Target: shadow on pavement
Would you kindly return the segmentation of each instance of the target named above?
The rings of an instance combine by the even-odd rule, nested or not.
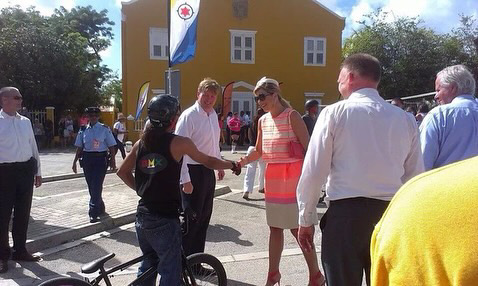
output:
[[[259,205],[252,203],[248,203],[248,201],[251,202],[258,201],[262,201],[265,199],[250,199],[246,201],[247,200],[239,201],[238,201],[230,199],[225,199],[221,198],[220,200],[221,200],[233,203],[242,205],[256,208],[265,210],[265,206],[263,205]]]
[[[251,246],[254,244],[247,240],[243,240],[239,238],[242,234],[242,233],[231,227],[225,225],[217,224],[215,225],[209,225],[207,236],[207,241],[212,242],[219,242],[230,241],[242,246]]]

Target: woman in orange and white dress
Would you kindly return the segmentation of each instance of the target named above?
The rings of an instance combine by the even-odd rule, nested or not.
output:
[[[279,283],[281,276],[279,270],[280,260],[284,242],[284,229],[289,229],[297,241],[298,223],[298,210],[296,194],[296,189],[304,159],[291,156],[290,145],[292,141],[306,150],[308,145],[309,137],[306,126],[298,112],[292,109],[289,103],[282,98],[279,85],[276,80],[264,77],[257,84],[254,90],[256,103],[267,113],[259,119],[258,132],[255,151],[240,160],[242,166],[261,158],[266,162],[265,181],[265,198],[267,222],[270,228],[269,245],[269,270],[266,285],[274,285]],[[325,279],[319,270],[317,258],[315,251],[306,252],[302,250],[309,269],[309,285],[325,285]]]

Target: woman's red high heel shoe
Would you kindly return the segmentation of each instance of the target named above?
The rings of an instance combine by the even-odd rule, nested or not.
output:
[[[271,272],[268,273],[266,286],[271,286],[276,285],[276,284],[280,286],[280,283],[281,275],[278,269],[277,271]]]
[[[324,277],[320,271],[319,270],[311,279],[311,283],[310,281],[309,286],[324,286],[326,285],[326,281],[325,276]]]

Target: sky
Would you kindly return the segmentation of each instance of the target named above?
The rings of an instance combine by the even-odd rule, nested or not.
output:
[[[423,25],[432,29],[439,33],[446,33],[451,31],[451,29],[459,25],[459,15],[464,14],[468,16],[474,16],[478,20],[478,0],[301,0],[304,1],[314,1],[318,2],[332,11],[341,16],[346,18],[346,24],[343,33],[343,39],[347,38],[356,30],[360,27],[358,21],[363,20],[365,15],[375,10],[380,7],[385,11],[391,12],[389,15],[391,21],[395,17],[405,16],[412,17],[418,16],[424,21]],[[90,5],[95,9],[99,11],[104,9],[108,9],[108,17],[116,23],[113,28],[113,32],[115,36],[111,46],[100,54],[104,63],[121,77],[121,4],[122,0],[0,0],[0,9],[9,6],[18,5],[24,8],[34,5],[39,12],[47,17],[52,14],[55,8],[62,6],[68,9],[78,6],[85,6]],[[299,0],[288,0],[290,1],[299,2]],[[127,2],[131,0],[123,0],[123,2]]]

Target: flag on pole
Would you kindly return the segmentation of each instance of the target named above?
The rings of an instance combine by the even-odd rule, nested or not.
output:
[[[196,44],[196,37],[197,25],[200,2],[200,0],[171,0],[170,15],[170,45],[169,49],[170,55],[170,67],[176,64],[185,62],[193,58],[195,54]]]
[[[137,108],[136,113],[135,120],[138,120],[141,114],[143,108],[146,102],[148,93],[149,87],[150,82],[145,82],[141,87],[139,91],[138,97]]]
[[[223,108],[222,109],[222,114],[223,116],[227,116],[227,115],[231,110],[232,93],[233,87],[234,82],[229,82],[223,90],[222,99]]]

